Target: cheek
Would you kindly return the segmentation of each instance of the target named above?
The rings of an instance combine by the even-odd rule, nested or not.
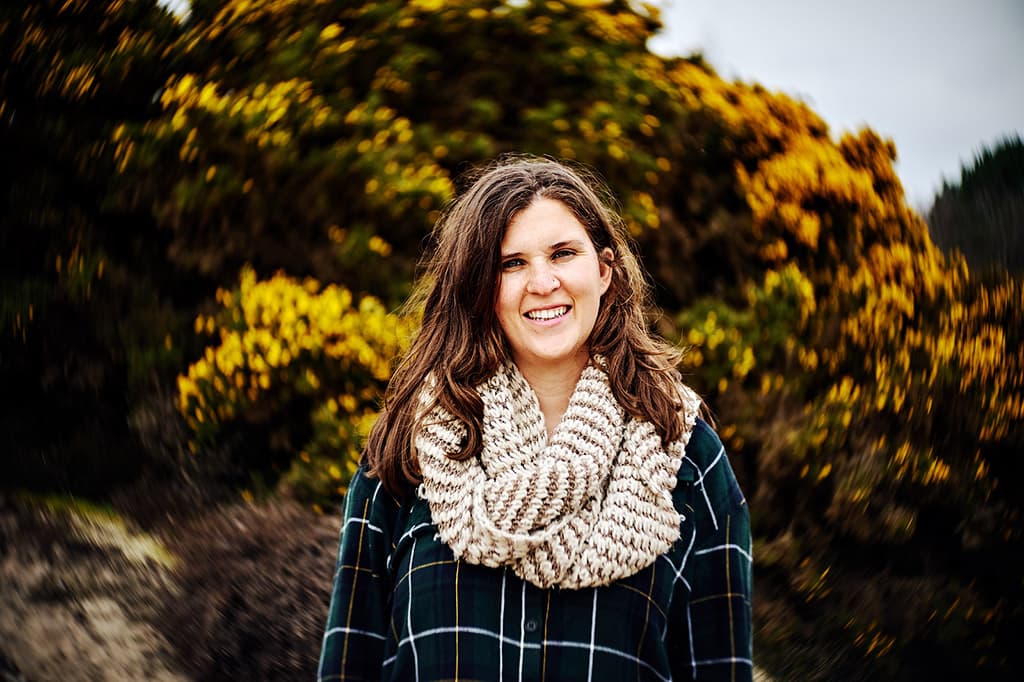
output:
[[[516,308],[516,303],[513,293],[513,284],[509,277],[504,276],[499,279],[497,288],[495,310],[501,324],[504,325],[507,316],[514,313]]]

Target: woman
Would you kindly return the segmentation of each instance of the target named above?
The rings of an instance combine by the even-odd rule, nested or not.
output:
[[[585,680],[750,679],[752,674],[750,612],[751,564],[748,510],[717,435],[698,415],[700,399],[680,381],[673,349],[650,336],[644,317],[647,287],[622,225],[585,174],[550,160],[515,157],[487,168],[439,221],[421,287],[422,327],[388,386],[384,411],[371,432],[362,464],[348,491],[337,568],[319,670],[320,680]]]

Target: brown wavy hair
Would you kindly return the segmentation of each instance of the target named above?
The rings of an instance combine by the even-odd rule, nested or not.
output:
[[[510,221],[537,198],[561,201],[584,226],[598,254],[609,248],[612,276],[588,343],[590,353],[605,357],[613,395],[632,417],[650,421],[666,444],[679,438],[682,432],[677,373],[678,351],[650,333],[646,317],[651,289],[633,252],[627,230],[613,207],[610,192],[586,169],[545,158],[514,156],[503,158],[472,174],[470,187],[449,206],[433,228],[431,246],[423,257],[419,281],[405,308],[405,314],[416,314],[422,306],[422,325],[389,382],[384,399],[384,409],[370,433],[364,455],[370,474],[379,478],[388,491],[400,498],[422,480],[414,445],[420,393],[428,376],[436,380],[434,400],[465,425],[467,434],[457,459],[476,457],[481,451],[483,404],[475,388],[512,357],[495,312],[500,274],[500,247]]]

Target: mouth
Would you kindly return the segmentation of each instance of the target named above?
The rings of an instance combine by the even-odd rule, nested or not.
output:
[[[547,321],[562,317],[569,312],[570,307],[565,305],[555,307],[529,311],[523,315],[528,319],[540,321]]]

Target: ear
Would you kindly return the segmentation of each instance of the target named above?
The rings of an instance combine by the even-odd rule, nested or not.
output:
[[[606,247],[598,253],[599,272],[601,280],[601,294],[605,294],[610,285],[613,271],[614,253],[610,248]]]

